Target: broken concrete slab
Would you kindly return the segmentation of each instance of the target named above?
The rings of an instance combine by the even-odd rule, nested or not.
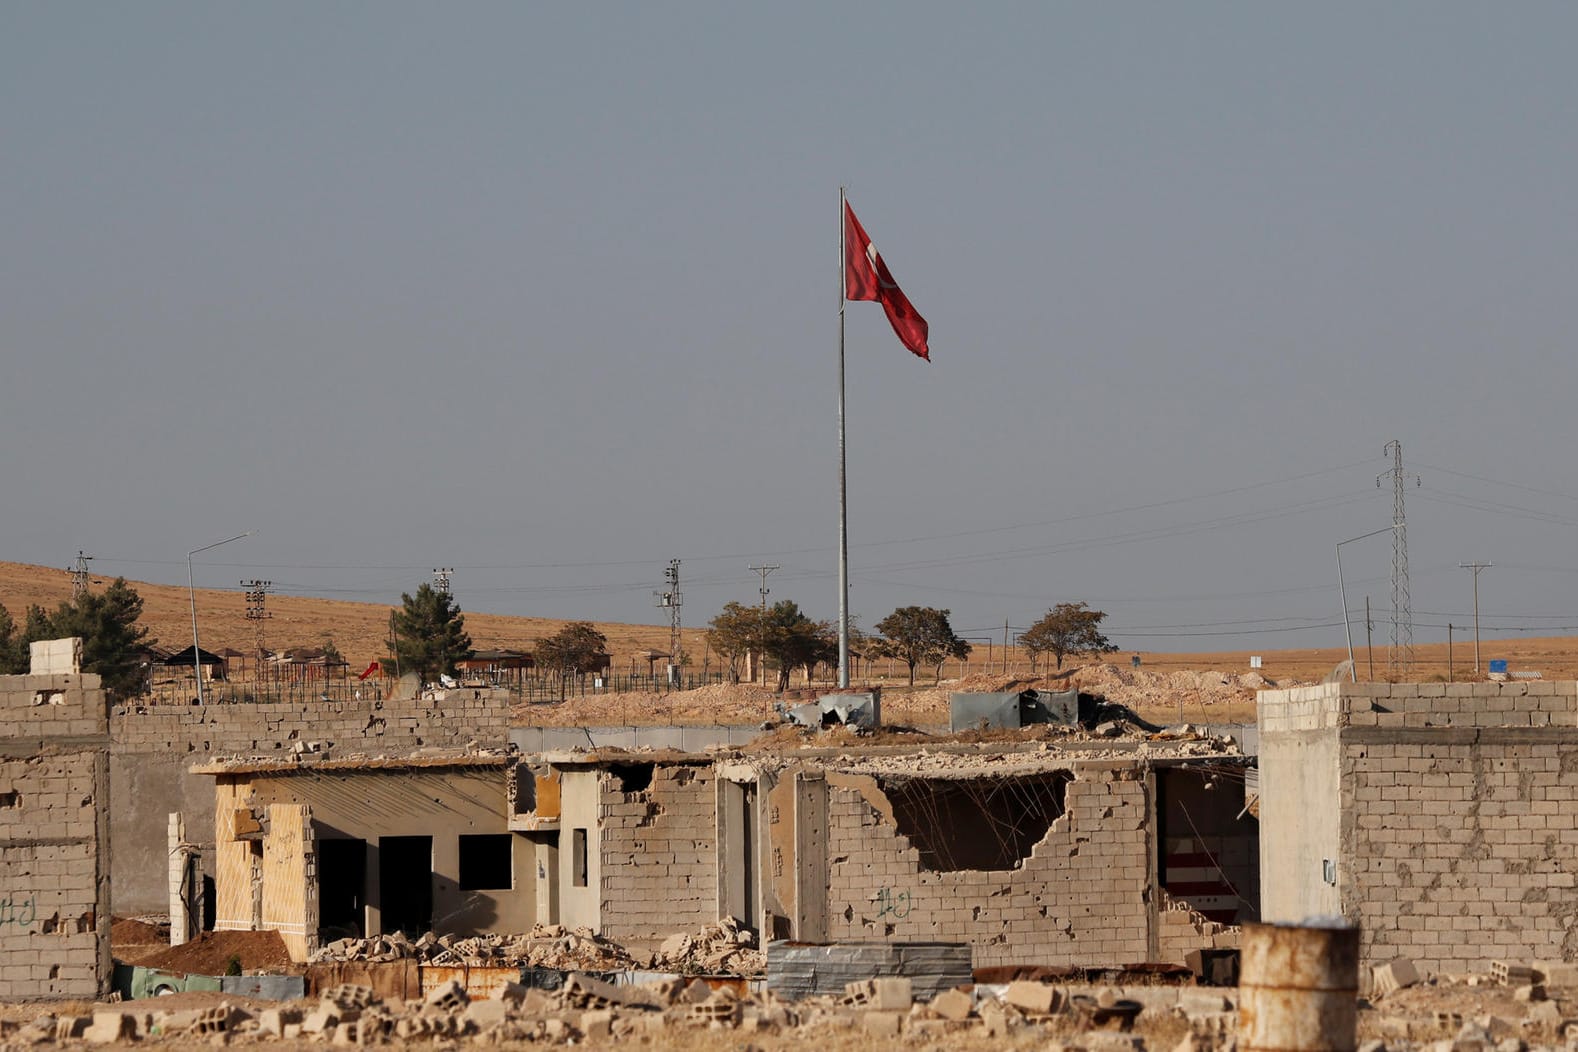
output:
[[[1378,998],[1418,983],[1421,977],[1412,960],[1399,957],[1385,964],[1376,966],[1372,970],[1372,994]]]

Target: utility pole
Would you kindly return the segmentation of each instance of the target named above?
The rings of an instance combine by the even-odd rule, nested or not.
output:
[[[86,555],[80,548],[74,566],[69,571],[72,583],[72,602],[78,600],[88,592],[90,583],[90,575],[87,563],[95,557]]]
[[[245,591],[246,610],[244,619],[254,623],[257,653],[260,662],[265,652],[265,623],[272,615],[266,611],[266,596],[272,587],[272,581],[254,580],[241,580],[240,585]]]
[[[1009,621],[1005,616],[1005,622],[1003,632],[1003,674],[1007,674],[1009,669]]]
[[[451,594],[451,577],[455,570],[451,567],[433,568],[435,588],[440,594],[447,596]]]
[[[656,607],[669,609],[671,625],[668,685],[675,686],[678,679],[681,656],[681,617],[682,595],[680,588],[680,559],[671,559],[664,576],[668,587],[663,591],[653,593],[656,599]]]
[[[1452,660],[1453,633],[1454,629],[1453,623],[1448,623],[1448,653],[1447,658],[1449,683],[1454,682],[1454,676]]]
[[[1366,595],[1366,640],[1368,667],[1368,681],[1374,682],[1373,642],[1372,634],[1373,630],[1373,621],[1371,617],[1370,598]]]
[[[1393,480],[1394,499],[1392,589],[1392,615],[1388,661],[1388,676],[1394,681],[1405,678],[1411,672],[1413,661],[1411,597],[1410,598],[1404,496],[1407,477],[1404,471],[1400,441],[1394,439],[1386,444],[1383,451],[1394,456],[1394,467],[1377,477],[1377,487],[1389,476]],[[1416,486],[1422,484],[1418,476],[1413,476]]]
[[[769,574],[781,568],[780,565],[749,565],[748,569],[759,574],[761,579],[759,591],[761,599],[761,609],[764,613],[767,609],[767,597],[770,591],[767,587],[766,581]]]
[[[1477,582],[1480,571],[1490,567],[1494,564],[1488,563],[1471,562],[1473,563],[1459,563],[1460,568],[1472,570],[1473,582],[1474,619],[1475,640],[1474,657],[1474,670],[1477,676],[1480,670],[1480,633],[1478,591]]]

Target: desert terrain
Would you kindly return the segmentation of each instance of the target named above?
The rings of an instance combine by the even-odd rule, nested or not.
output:
[[[1152,722],[1242,722],[1254,719],[1253,696],[1256,688],[1320,682],[1347,656],[1335,631],[1332,647],[1281,650],[1192,652],[1123,651],[1097,659],[1070,660],[1060,672],[1043,667],[1033,677],[1026,654],[1016,648],[977,648],[967,663],[947,662],[939,684],[932,669],[919,669],[914,689],[902,664],[888,660],[855,667],[857,684],[883,686],[885,720],[890,723],[933,724],[947,720],[947,694],[954,690],[1063,689],[1070,685],[1130,707]],[[624,694],[570,699],[560,704],[520,706],[516,719],[526,724],[591,723],[742,722],[770,717],[776,695],[762,686],[716,686],[675,694]],[[354,667],[385,654],[391,606],[296,596],[270,595],[266,640],[271,649],[320,646],[330,638]],[[1506,659],[1511,670],[1537,672],[1547,679],[1578,679],[1578,637],[1482,638],[1481,660]],[[251,650],[255,637],[240,590],[197,589],[196,602],[203,648]],[[70,597],[70,576],[62,569],[0,561],[0,601],[19,623],[31,603],[51,608]],[[143,620],[152,638],[176,649],[189,643],[192,621],[186,588],[131,580],[145,602]],[[553,634],[570,620],[466,612],[466,626],[475,647],[530,650],[538,638]],[[647,663],[636,655],[668,649],[668,624],[637,625],[605,622],[596,626],[607,637],[615,671],[647,670]],[[1416,644],[1413,680],[1475,679],[1471,633],[1453,641],[1450,670],[1446,642]],[[709,653],[704,627],[688,627],[682,636],[695,670],[720,668],[716,656]],[[1379,633],[1373,656],[1374,679],[1387,679],[1384,637]],[[1355,639],[1358,679],[1371,679],[1372,655]],[[822,687],[796,677],[791,688]],[[1259,670],[1249,668],[1252,653],[1263,659]],[[698,610],[692,616],[703,626],[709,615]],[[95,575],[95,588],[108,582]]]

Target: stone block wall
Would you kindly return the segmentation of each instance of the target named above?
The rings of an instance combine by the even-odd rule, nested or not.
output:
[[[106,699],[96,675],[60,674],[0,677],[0,712],[6,718],[0,736],[0,1000],[97,997],[106,989],[110,975],[108,838],[109,792]]]
[[[601,777],[599,816],[601,831],[601,933],[639,948],[681,932],[693,932],[719,919],[715,771],[710,762],[691,765],[657,765],[648,787],[632,792],[622,791],[620,776],[606,771]]]
[[[1370,963],[1406,955],[1427,971],[1485,971],[1493,959],[1578,959],[1578,685],[1567,681],[1458,684],[1340,684],[1320,688],[1330,742],[1336,745],[1337,778],[1325,799],[1305,798],[1305,813],[1333,812],[1340,826],[1333,857],[1341,912],[1362,925],[1361,950]],[[1278,736],[1262,724],[1262,787],[1269,795],[1302,758],[1266,744]],[[1263,808],[1263,851],[1278,850]],[[1292,873],[1286,879],[1307,884],[1313,874]],[[1297,838],[1296,823],[1279,836]]]
[[[168,909],[166,834],[169,811],[183,811],[189,835],[204,838],[200,847],[206,854],[214,849],[207,832],[214,828],[214,778],[189,774],[188,767],[223,756],[286,757],[299,745],[315,743],[331,756],[366,755],[401,756],[425,748],[461,748],[474,741],[485,748],[503,749],[509,740],[509,707],[506,695],[459,690],[440,700],[427,699],[277,704],[217,704],[202,706],[117,705],[110,715],[110,780],[117,804],[113,817],[116,913],[125,915],[162,914]]]
[[[1156,899],[1154,845],[1147,771],[1140,764],[1079,763],[1066,789],[1065,810],[1017,869],[996,871],[966,870],[935,872],[922,868],[919,851],[896,828],[874,782],[867,788],[831,786],[828,810],[828,932],[830,939],[972,942],[976,967],[1017,964],[1102,966],[1153,960],[1152,918]]]

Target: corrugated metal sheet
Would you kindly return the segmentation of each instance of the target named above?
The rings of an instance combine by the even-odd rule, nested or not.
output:
[[[973,983],[971,946],[965,943],[854,942],[821,944],[781,941],[767,943],[767,990],[790,1001],[825,994],[842,994],[847,983],[879,977],[903,976],[911,979],[915,997],[927,999],[947,989]]]
[[[221,990],[226,993],[268,1000],[288,1000],[304,998],[306,994],[306,981],[303,975],[244,975],[220,977]]]

